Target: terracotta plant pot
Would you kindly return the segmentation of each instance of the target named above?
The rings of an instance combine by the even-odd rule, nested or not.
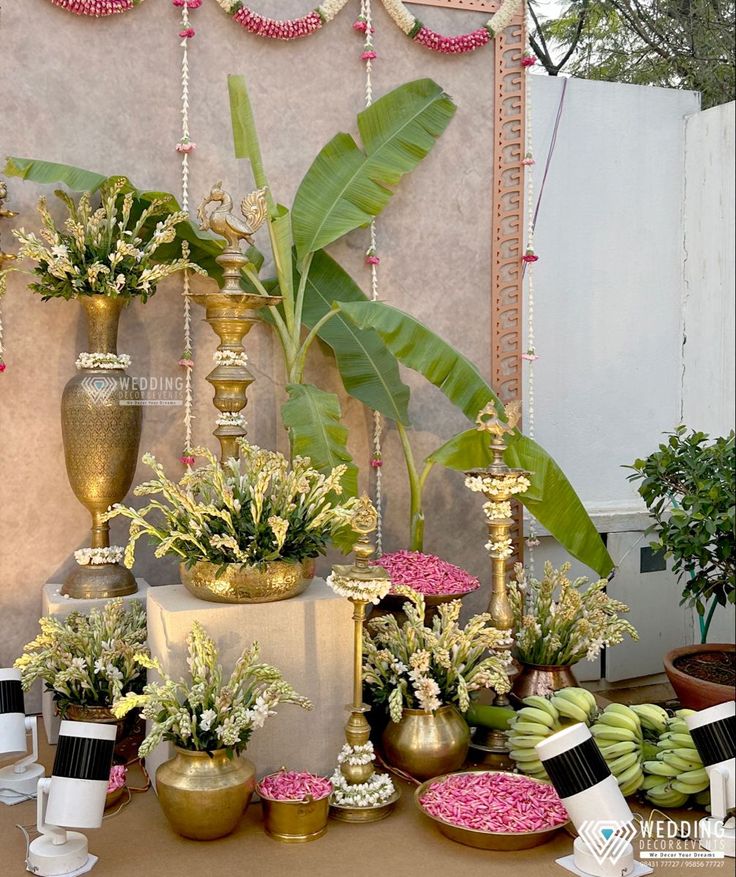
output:
[[[736,689],[732,685],[720,684],[695,677],[678,668],[675,664],[679,658],[696,655],[711,655],[718,652],[735,653],[736,645],[725,643],[713,643],[679,647],[670,651],[664,658],[664,668],[670,682],[682,706],[689,709],[699,710],[735,699]]]
[[[577,687],[578,683],[570,666],[544,665],[537,665],[520,663],[521,670],[513,681],[512,696],[520,701],[531,695],[546,696],[566,687]]]

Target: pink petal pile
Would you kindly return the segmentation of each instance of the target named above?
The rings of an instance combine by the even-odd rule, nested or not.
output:
[[[414,551],[402,550],[382,555],[374,564],[381,566],[387,570],[391,578],[393,586],[404,585],[423,595],[441,596],[466,594],[479,588],[478,579],[456,566],[436,556]]]
[[[421,799],[421,804],[428,814],[443,821],[462,828],[495,833],[522,833],[560,826],[568,821],[569,817],[554,789],[551,785],[534,782],[526,777],[501,773],[455,774],[431,785]]]
[[[272,800],[285,801],[303,801],[309,794],[315,801],[330,796],[333,790],[332,784],[328,779],[305,772],[282,771],[265,777],[259,784],[257,790],[259,795]]]
[[[111,770],[108,783],[107,793],[109,794],[121,788],[125,785],[127,773],[126,765],[114,765]]]
[[[472,32],[456,36],[444,36],[426,27],[422,26],[413,39],[424,46],[440,53],[451,54],[465,54],[485,45],[491,40],[491,34],[484,26]]]
[[[52,0],[53,4],[58,6],[78,15],[86,15],[98,17],[124,12],[132,8],[136,4],[131,0]]]
[[[263,37],[284,40],[291,40],[301,38],[310,34],[322,27],[322,16],[315,10],[300,18],[289,20],[277,20],[264,17],[243,6],[232,18],[250,32]]]

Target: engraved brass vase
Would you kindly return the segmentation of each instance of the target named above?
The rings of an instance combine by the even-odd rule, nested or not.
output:
[[[91,548],[109,547],[109,524],[100,519],[108,507],[123,500],[133,481],[138,457],[142,420],[139,391],[132,388],[125,371],[116,369],[80,369],[64,388],[61,405],[62,434],[68,478],[75,496],[89,511],[92,517]],[[120,564],[75,566],[64,582],[61,593],[76,598],[109,598],[135,593],[138,587],[132,573]],[[79,300],[86,317],[88,337],[88,353],[117,353],[117,332],[120,315],[126,303],[124,299],[95,295],[81,296]]]
[[[454,706],[444,705],[433,713],[417,709],[404,709],[400,722],[389,721],[383,733],[382,743],[385,756],[389,764],[420,780],[424,780],[458,770],[465,763],[470,743],[470,730],[465,720]]]
[[[512,696],[520,701],[531,695],[537,695],[546,696],[566,687],[577,687],[578,683],[571,666],[545,665],[538,665],[521,663],[521,670],[514,680],[512,690]]]
[[[252,762],[243,755],[230,758],[224,748],[211,753],[191,751],[176,747],[173,758],[159,766],[156,772],[156,789],[163,812],[174,831],[183,836],[197,840],[211,840],[228,835],[236,828],[251,800],[256,785],[255,768]]]
[[[307,589],[315,575],[315,562],[312,558],[299,562],[271,561],[259,566],[251,566],[235,563],[220,565],[201,560],[188,567],[183,562],[180,566],[182,584],[197,598],[211,602],[230,603],[263,603],[284,600],[298,595]]]

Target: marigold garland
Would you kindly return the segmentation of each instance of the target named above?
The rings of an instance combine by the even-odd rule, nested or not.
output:
[[[302,17],[286,20],[277,20],[260,15],[240,0],[217,0],[218,4],[239,24],[251,33],[259,36],[287,41],[301,38],[310,35],[320,29],[323,25],[333,20],[349,0],[328,0]]]
[[[481,27],[471,32],[455,36],[445,36],[434,31],[422,24],[407,8],[402,0],[382,0],[385,8],[389,15],[402,31],[414,41],[434,51],[445,54],[466,54],[490,42],[508,26],[520,8],[522,0],[506,0],[493,16]]]
[[[95,17],[102,17],[125,12],[139,5],[144,0],[51,0],[52,4],[78,15],[83,15]]]

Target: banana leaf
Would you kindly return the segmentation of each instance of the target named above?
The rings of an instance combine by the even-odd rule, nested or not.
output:
[[[344,387],[350,395],[392,420],[409,425],[408,403],[410,391],[401,379],[397,361],[375,331],[359,329],[353,321],[338,312],[318,331],[318,337],[332,349]],[[305,291],[302,321],[310,329],[332,308],[332,299],[337,298],[342,302],[367,301],[365,294],[343,268],[323,250],[314,254]]]
[[[400,362],[418,372],[437,387],[472,420],[489,401],[494,401],[497,410],[502,410],[501,403],[475,366],[465,357],[414,318],[381,302],[351,302],[340,304],[341,311],[363,329],[374,329]],[[543,448],[517,430],[510,438],[506,458],[508,464],[529,470],[532,474],[530,490],[519,498],[530,512],[563,546],[571,555],[604,577],[613,569],[613,562],[598,532],[574,489],[558,465]],[[484,446],[484,438],[478,430],[472,429],[451,439],[429,457],[428,461],[463,471],[490,463],[490,453]]]
[[[452,118],[456,108],[450,97],[431,79],[421,79],[398,86],[358,115],[358,126],[364,148],[360,149],[350,134],[339,133],[322,149],[308,170],[299,187],[292,208],[293,234],[299,261],[353,230],[368,223],[383,210],[393,194],[392,188],[427,155]]]
[[[286,388],[289,398],[282,406],[282,420],[289,431],[292,454],[310,457],[313,466],[323,472],[328,472],[339,464],[346,464],[348,468],[343,479],[343,486],[348,496],[357,495],[357,469],[347,449],[347,430],[340,422],[341,412],[338,397],[308,384],[288,384]]]
[[[137,200],[144,204],[159,200],[163,202],[162,211],[173,212],[181,209],[177,200],[171,193],[139,189],[124,175],[107,176],[69,165],[19,157],[8,157],[5,167],[5,174],[42,184],[62,184],[73,192],[89,191],[94,193],[106,182],[118,179],[124,180],[123,192],[132,192]],[[186,221],[177,226],[177,239],[188,241],[190,248],[190,258],[198,264],[219,282],[222,275],[221,270],[214,260],[224,247],[224,242],[201,232],[192,222]],[[176,258],[180,253],[180,242],[160,246],[157,256],[161,260]]]

